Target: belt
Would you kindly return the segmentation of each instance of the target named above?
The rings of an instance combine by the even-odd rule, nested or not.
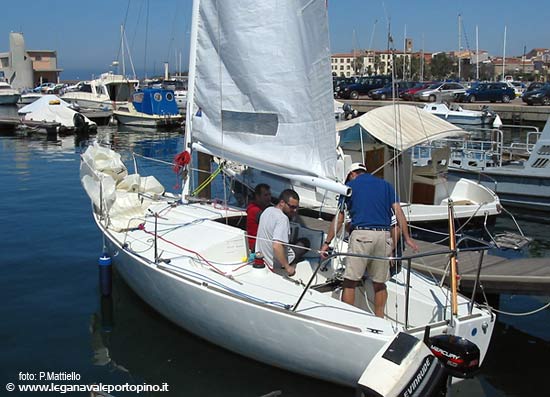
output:
[[[389,231],[389,228],[385,227],[369,227],[357,226],[352,228],[352,232],[354,230],[362,230],[379,231]]]

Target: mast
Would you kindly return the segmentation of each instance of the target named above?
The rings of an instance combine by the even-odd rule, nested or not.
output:
[[[422,45],[421,58],[420,63],[421,61],[420,72],[420,80],[421,82],[424,81],[424,56],[425,58],[424,49],[424,32],[422,35]]]
[[[479,50],[478,31],[478,27],[476,24],[476,80],[480,81],[479,80]]]
[[[120,28],[121,42],[121,51],[122,57],[121,55],[122,61],[122,75],[124,76],[126,75],[125,66],[125,57],[124,38],[124,25],[121,24]]]
[[[403,50],[404,48],[403,55],[403,81],[407,80],[406,79],[406,58],[407,60],[406,53],[406,48],[407,38],[406,40],[407,32],[407,27],[405,23],[404,32],[404,45]]]
[[[458,79],[460,82],[461,78],[461,53],[460,55],[461,49],[461,15],[459,12],[458,17],[458,51],[457,55],[458,67]]]
[[[195,77],[197,41],[198,33],[199,6],[200,0],[194,0],[191,17],[191,30],[190,39],[189,60],[188,89],[186,109],[185,135],[184,142],[184,150],[191,153],[192,135],[193,112],[195,87]],[[189,193],[190,185],[188,180],[184,181],[182,189],[182,202],[185,198]]]
[[[506,80],[505,79],[505,65],[506,47],[506,41],[507,27],[505,24],[504,31],[504,39],[503,50],[503,54],[502,73],[502,81]]]

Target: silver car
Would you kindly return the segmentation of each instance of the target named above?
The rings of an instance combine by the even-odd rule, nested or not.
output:
[[[459,83],[449,82],[442,82],[440,83],[435,83],[423,90],[417,92],[414,96],[415,100],[432,102],[439,101],[447,101],[456,99],[463,95],[466,91],[465,87]]]

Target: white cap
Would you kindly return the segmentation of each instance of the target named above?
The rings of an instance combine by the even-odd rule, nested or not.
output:
[[[346,175],[346,183],[349,179],[349,176],[351,172],[361,170],[367,172],[367,170],[364,164],[357,162],[352,164],[351,164]]]
[[[364,164],[356,162],[358,163],[352,163],[349,169],[347,174],[350,175],[348,174],[354,171],[361,170],[367,172],[367,170]]]

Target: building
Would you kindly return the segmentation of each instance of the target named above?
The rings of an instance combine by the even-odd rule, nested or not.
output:
[[[5,80],[12,85],[13,88],[19,89],[32,88],[44,82],[59,82],[59,74],[63,71],[57,67],[57,55],[56,51],[48,50],[26,50],[23,34],[21,33],[12,32],[9,37],[10,47],[9,51],[5,53],[0,53],[0,75],[4,75]]]
[[[339,53],[331,55],[331,68],[333,76],[344,77],[350,77],[356,74],[353,68],[353,64],[354,56],[352,53]]]
[[[332,75],[342,77],[349,77],[357,75],[363,75],[390,74],[392,69],[393,59],[406,58],[406,63],[410,66],[411,58],[416,56],[420,56],[419,54],[399,51],[362,51],[357,51],[356,56],[352,53],[343,53],[333,54],[331,57]]]
[[[520,73],[531,74],[534,70],[534,62],[530,59],[522,59],[522,57],[506,57],[504,61],[502,57],[496,57],[491,60],[494,67],[494,77],[496,80],[503,79],[505,75],[514,75]]]

